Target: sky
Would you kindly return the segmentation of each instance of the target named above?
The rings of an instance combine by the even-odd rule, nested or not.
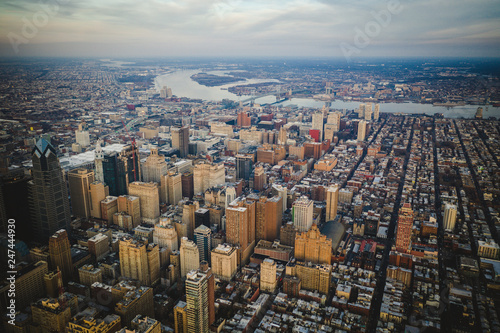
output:
[[[500,0],[258,0],[58,0],[1,0],[0,5],[0,56],[28,57],[33,56],[138,57],[334,57],[500,57]]]

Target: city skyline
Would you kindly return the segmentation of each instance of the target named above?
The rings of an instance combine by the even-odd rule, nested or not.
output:
[[[340,57],[353,58],[379,56],[402,57],[498,57],[500,49],[500,24],[497,19],[500,14],[500,7],[489,1],[483,0],[475,2],[473,6],[467,1],[422,1],[416,2],[392,0],[387,2],[366,1],[356,4],[344,1],[332,3],[328,1],[312,0],[282,1],[188,1],[104,2],[61,1],[51,0],[44,4],[26,0],[17,2],[9,1],[0,4],[0,56],[43,56],[150,57],[203,56],[224,57],[259,56]]]

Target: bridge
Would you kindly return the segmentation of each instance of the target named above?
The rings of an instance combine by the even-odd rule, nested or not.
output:
[[[240,101],[244,104],[250,102],[254,102],[255,100],[266,96],[275,95],[279,101],[281,98],[281,96],[284,96],[283,99],[284,100],[290,97],[291,97],[292,94],[302,92],[306,90],[302,89],[295,89],[297,90],[292,90],[290,95],[290,91],[288,91],[282,92],[281,90],[272,92],[263,93],[258,95],[252,96]]]

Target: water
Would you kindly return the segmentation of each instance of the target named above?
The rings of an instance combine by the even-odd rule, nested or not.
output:
[[[238,101],[247,99],[252,96],[238,96],[226,90],[220,89],[238,85],[268,82],[280,82],[276,80],[250,79],[220,86],[210,87],[201,85],[191,79],[192,75],[200,72],[200,70],[184,70],[162,75],[155,78],[155,85],[158,90],[162,87],[166,86],[172,89],[173,94],[179,97],[184,97],[209,101],[220,101],[223,99],[228,99]],[[408,103],[380,103],[380,112],[428,114],[441,113],[446,117],[453,118],[459,118],[461,117],[470,118],[474,116],[478,107],[483,107],[483,117],[486,118],[492,116],[500,118],[500,108],[490,106],[487,113],[485,106],[479,105],[470,105],[450,107],[440,106],[434,106],[430,104]],[[325,105],[325,101],[303,98],[294,98],[275,105],[287,106],[292,105],[309,108],[321,108]],[[353,110],[359,107],[360,101],[350,101],[336,100],[331,102],[330,109],[344,109]],[[265,104],[274,103],[276,100],[275,96],[267,96],[256,99],[255,103]],[[207,73],[219,75],[223,75],[229,71],[208,71]]]

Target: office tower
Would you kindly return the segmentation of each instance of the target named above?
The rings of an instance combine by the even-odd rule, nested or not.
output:
[[[59,229],[69,229],[69,224],[71,220],[68,192],[61,168],[54,147],[44,139],[39,139],[32,152],[32,158],[33,166],[31,171],[33,179],[29,183],[29,191],[30,211],[33,222],[33,234],[36,240],[42,243],[46,243],[49,238]]]
[[[107,196],[105,199],[100,202],[101,212],[101,219],[106,220],[107,220],[110,225],[113,221],[113,217],[116,212],[117,214],[118,208],[118,198],[114,196]]]
[[[375,121],[379,119],[380,111],[380,105],[381,104],[377,103],[374,105],[374,109],[373,118]]]
[[[312,225],[313,221],[313,201],[308,199],[306,196],[302,196],[294,202],[292,208],[292,218],[295,226],[299,232],[304,232],[309,230]]]
[[[204,208],[200,208],[195,211],[195,228],[199,227],[199,226],[203,225],[209,228],[210,226],[210,212],[208,209]]]
[[[56,271],[47,272],[44,276],[44,284],[47,296],[50,297],[55,298],[59,297],[60,293],[62,290],[63,282],[61,273],[59,269],[54,270]]]
[[[396,248],[400,251],[409,251],[411,244],[411,238],[413,223],[413,211],[410,203],[405,203],[400,209],[399,211],[397,229]]]
[[[365,108],[365,104],[361,104],[359,105],[358,114],[358,118],[362,119],[364,118]]]
[[[282,213],[284,213],[287,209],[288,194],[287,193],[287,187],[277,184],[273,184],[272,187],[272,191],[273,195],[279,195],[277,196],[281,197],[283,206],[282,207]]]
[[[44,277],[48,272],[48,263],[44,261],[39,261],[28,264],[25,262],[18,263],[15,269],[8,269],[15,272],[15,293],[16,309],[22,310],[32,302],[46,295],[46,290],[44,281]],[[6,307],[9,304],[5,304]]]
[[[102,161],[104,183],[109,186],[109,194],[115,196],[126,194],[128,194],[128,184],[135,181],[140,181],[141,176],[141,172],[138,149],[132,146],[125,146],[119,154],[115,152],[108,154],[104,154]]]
[[[274,293],[277,284],[276,273],[276,263],[273,259],[265,258],[261,264],[260,271],[260,290],[269,292]]]
[[[253,157],[248,155],[239,154],[237,155],[236,156],[236,178],[239,179],[245,179],[243,180],[248,181],[250,180],[250,176],[252,172],[253,166]]]
[[[231,206],[226,209],[226,240],[229,244],[240,246],[242,250],[246,249],[249,242],[248,235],[249,224],[248,217],[248,212],[246,207],[233,207]]]
[[[281,145],[285,145],[287,141],[288,137],[287,131],[285,127],[283,125],[280,129],[278,136],[278,144]]]
[[[454,205],[447,203],[445,205],[443,221],[444,229],[450,230],[454,230],[456,222],[457,211],[457,207]]]
[[[139,197],[140,199],[140,208],[142,221],[145,222],[155,224],[158,220],[160,215],[160,211],[159,207],[160,203],[159,198],[159,191],[158,184],[153,182],[148,183],[140,182],[133,182],[129,184],[129,195]]]
[[[264,190],[264,188],[266,184],[266,174],[263,167],[261,166],[259,166],[255,168],[254,173],[254,189],[260,191]]]
[[[139,314],[145,316],[154,317],[154,302],[153,289],[151,288],[142,286],[138,288],[131,286],[127,286],[123,292],[123,298],[115,305],[114,312],[121,317],[122,326],[130,326],[134,318]],[[113,289],[117,287],[120,285],[115,285]]]
[[[174,308],[174,325],[175,333],[188,333],[187,320],[187,303],[183,301],[179,301]]]
[[[217,278],[223,280],[230,281],[237,271],[238,262],[237,253],[237,249],[229,244],[220,244],[211,251],[211,260],[212,268],[213,272]]]
[[[124,229],[130,230],[140,225],[141,223],[141,200],[139,196],[129,195],[122,195],[117,198],[117,206],[118,204],[117,213],[124,213],[131,217],[131,225]]]
[[[84,265],[78,269],[79,277],[80,284],[85,285],[89,287],[94,283],[97,282],[102,282],[102,269],[89,264],[85,264],[87,265]]]
[[[80,168],[68,172],[68,180],[71,199],[71,204],[73,215],[80,217],[90,217],[91,204],[90,191],[90,184],[94,182],[94,172],[86,169]]]
[[[77,143],[82,147],[86,148],[86,147],[90,146],[90,138],[89,131],[85,128],[84,124],[80,124],[79,127],[79,129],[75,131],[75,133],[76,143]]]
[[[338,185],[334,185],[329,187],[327,191],[326,205],[326,221],[334,220],[337,215],[337,210],[339,199],[339,187]]]
[[[56,299],[43,298],[31,304],[31,310],[33,323],[37,324],[41,332],[65,332],[66,326],[72,317],[70,306],[66,303],[61,303]]]
[[[147,245],[147,241],[138,240],[128,236],[119,240],[119,253],[121,276],[140,281],[141,284],[150,286],[154,284],[159,280],[160,276],[159,270],[160,266],[159,261],[159,249],[158,245],[153,243]]]
[[[316,129],[320,131],[319,138],[320,143],[323,139],[323,131],[324,133],[323,124],[323,112],[321,111],[317,111],[313,113],[312,118],[312,124],[311,128],[314,129]]]
[[[181,238],[180,253],[180,267],[181,277],[185,277],[190,270],[196,270],[199,266],[200,261],[200,257],[199,250],[197,244],[190,240],[185,237]]]
[[[188,332],[209,333],[209,314],[208,291],[208,280],[207,275],[198,271],[192,271],[187,274],[186,283],[187,322]]]
[[[260,197],[258,202],[256,202],[256,242],[263,239],[269,241],[273,241],[279,238],[279,234],[282,221],[282,198],[278,196],[271,197],[273,198]]]
[[[192,199],[194,195],[194,183],[193,174],[190,170],[186,172],[182,173],[181,177],[182,189],[182,197]]]
[[[168,223],[168,219],[164,218],[161,218],[159,223],[155,225],[153,235],[153,242],[157,244],[161,247],[165,247],[172,251],[178,251],[178,235],[175,229],[172,225]]]
[[[365,107],[364,118],[366,121],[370,121],[372,118],[372,103],[367,103]]]
[[[180,127],[173,128],[171,129],[172,139],[172,147],[175,148],[179,149],[179,154],[181,158],[184,158],[188,156],[189,140],[189,128],[188,126],[184,126],[179,128]]]
[[[321,234],[317,226],[313,224],[309,231],[297,233],[296,235],[294,248],[295,252],[295,259],[306,262],[311,262],[315,264],[331,264],[332,250],[332,240],[325,235]]]
[[[237,126],[240,127],[250,127],[251,125],[251,118],[248,114],[248,112],[242,111],[238,113],[237,120]]]
[[[169,171],[166,175],[162,176],[160,185],[161,201],[167,203],[171,205],[177,205],[180,200],[182,200],[182,175],[176,172]]]
[[[152,182],[161,183],[161,177],[166,174],[168,170],[168,166],[163,155],[158,155],[158,148],[151,149],[151,153],[143,164],[141,169],[143,178],[141,179],[145,182]]]
[[[199,202],[197,201],[185,201],[183,205],[183,210],[182,221],[187,227],[187,233],[189,238],[192,239],[194,234],[194,229],[196,228],[195,223],[195,213],[199,208]]]
[[[90,205],[90,217],[101,219],[101,201],[105,199],[109,194],[109,187],[105,185],[101,182],[96,181],[91,183],[89,187]]]
[[[208,189],[225,183],[225,168],[223,163],[209,164],[211,163],[202,163],[195,165],[193,172],[194,186],[194,194],[204,193]]]
[[[209,325],[215,322],[215,278],[211,268],[209,266],[208,262],[204,261],[200,261],[200,267],[198,271],[206,275],[207,276],[208,284],[207,293],[208,291],[208,312],[209,322],[208,320]]]
[[[210,228],[204,225],[199,225],[194,231],[194,241],[197,245],[199,251],[199,255],[200,261],[210,262],[211,242],[211,235],[212,233]]]
[[[62,277],[65,284],[70,281],[72,277],[73,269],[71,253],[71,249],[68,237],[66,230],[62,229],[53,234],[49,240],[49,250],[51,265],[52,268],[55,269],[59,268],[62,274]]]
[[[366,136],[366,121],[364,120],[360,120],[358,124],[358,130],[357,141],[364,141]]]

